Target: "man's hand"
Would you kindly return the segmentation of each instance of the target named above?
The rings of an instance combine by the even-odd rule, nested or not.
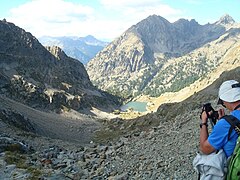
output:
[[[206,111],[203,111],[201,115],[201,117],[202,123],[206,123],[208,119],[208,115],[207,115]]]
[[[225,112],[223,108],[222,108],[218,110],[218,114],[219,114],[218,120],[222,118],[225,114]]]
[[[203,125],[201,129],[200,130],[200,151],[204,153],[205,154],[209,154],[213,152],[214,150],[215,152],[215,150],[208,141],[208,129],[206,125],[204,127]],[[201,113],[201,117],[202,123],[207,123],[208,119],[209,116],[213,113],[212,111],[208,112],[208,116],[207,113],[207,112],[203,110],[202,115]]]

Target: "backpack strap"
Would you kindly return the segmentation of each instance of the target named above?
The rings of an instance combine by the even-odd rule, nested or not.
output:
[[[238,135],[240,135],[240,120],[239,120],[235,117],[231,115],[226,115],[221,118],[225,119],[231,126],[228,133],[228,140],[230,139],[231,133],[233,129],[237,132]]]

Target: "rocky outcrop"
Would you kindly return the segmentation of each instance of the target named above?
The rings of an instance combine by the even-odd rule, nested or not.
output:
[[[0,109],[0,120],[5,123],[11,126],[15,126],[15,127],[24,131],[31,132],[35,132],[34,124],[31,123],[28,118],[24,117],[24,115],[20,114],[21,113],[11,111],[11,110]]]
[[[15,140],[9,137],[2,135],[0,135],[0,153],[7,151],[13,152],[26,153],[31,151],[31,147],[29,147],[23,143],[15,139]]]
[[[234,24],[235,22],[235,21],[232,17],[227,14],[223,16],[222,16],[219,21],[218,21],[214,24],[220,24],[225,25]]]
[[[87,65],[87,70],[92,81],[96,85],[100,88],[125,97],[132,96],[136,96],[142,93],[153,96],[158,96],[164,92],[169,91],[176,91],[190,84],[201,77],[201,76],[217,67],[222,61],[223,56],[220,55],[218,60],[213,63],[213,59],[204,58],[212,55],[209,53],[205,53],[203,47],[207,49],[209,45],[218,52],[218,47],[210,43],[224,36],[226,41],[222,45],[225,49],[219,54],[223,54],[231,48],[238,41],[239,33],[235,33],[236,40],[234,43],[227,35],[232,34],[233,28],[239,32],[239,27],[230,16],[226,15],[216,22],[212,24],[200,25],[194,20],[189,21],[184,19],[181,19],[173,23],[168,22],[167,20],[159,16],[153,15],[143,20],[130,28],[114,41],[99,53]],[[187,69],[198,69],[196,73]],[[198,62],[191,62],[193,58]]]

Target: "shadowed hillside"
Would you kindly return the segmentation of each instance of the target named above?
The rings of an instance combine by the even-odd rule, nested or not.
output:
[[[29,33],[11,23],[4,21],[0,21],[0,80],[1,84],[0,89],[0,93],[17,101],[19,101],[32,107],[61,112],[63,108],[70,109],[74,109],[78,111],[91,108],[93,107],[108,111],[114,108],[117,103],[117,98],[100,90],[93,86],[85,69],[82,63],[75,59],[68,57],[59,47],[48,47],[47,49],[40,44],[36,38]]]

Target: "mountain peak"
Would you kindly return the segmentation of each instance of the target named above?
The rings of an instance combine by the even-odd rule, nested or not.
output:
[[[154,21],[152,22],[157,21],[159,21],[167,23],[169,23],[169,21],[161,16],[153,14],[153,15],[148,16],[145,20],[142,20],[145,21],[147,20],[148,21]]]
[[[66,58],[67,57],[65,53],[60,47],[56,46],[46,46],[45,48],[53,55],[58,59],[60,60],[61,58],[62,60],[64,56]]]
[[[233,24],[236,22],[234,20],[230,15],[226,14],[220,18],[219,21],[216,22],[219,24],[226,24],[224,25],[229,24]]]
[[[179,19],[178,21],[171,23],[160,16],[155,15],[151,15],[130,28],[117,39],[111,43],[88,63],[87,68],[90,78],[95,85],[103,89],[117,94],[123,97],[136,97],[141,94],[144,94],[152,96],[158,96],[167,91],[176,91],[176,84],[186,86],[199,78],[199,75],[194,73],[188,76],[188,71],[187,62],[194,62],[191,67],[195,67],[195,62],[189,53],[195,52],[199,49],[205,49],[205,45],[214,42],[222,37],[221,41],[226,41],[230,35],[225,34],[234,24],[213,24],[201,25],[193,19]],[[204,65],[199,67],[200,71],[205,73],[205,65],[209,68],[213,65],[215,68],[217,61],[213,60],[214,62],[210,67],[208,63],[200,54],[196,53],[196,61],[201,60],[201,64],[204,63]],[[178,74],[178,70],[174,70],[175,65],[170,67],[169,63],[175,62],[175,58],[177,62],[184,60],[186,63],[186,69],[178,68],[183,74]],[[219,23],[229,23],[234,22],[230,16],[224,16]],[[180,77],[181,75],[188,77],[189,81],[183,83]],[[172,80],[173,84],[169,85],[170,80],[165,80],[172,77],[174,77]],[[217,44],[215,48],[219,48]],[[187,56],[191,58],[184,58]],[[171,74],[173,72],[177,74]],[[166,78],[161,78],[166,76]]]
[[[84,39],[89,40],[95,40],[93,41],[97,40],[94,36],[90,35],[88,35],[84,37]]]
[[[186,19],[182,18],[173,23],[174,24],[184,24],[195,25],[199,25],[198,22],[197,23],[195,19],[191,19],[190,21]]]

